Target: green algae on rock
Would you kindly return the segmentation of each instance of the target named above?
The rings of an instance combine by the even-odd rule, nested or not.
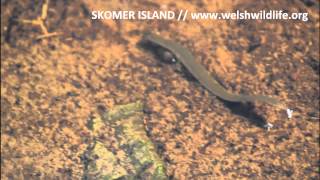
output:
[[[156,150],[153,144],[147,136],[143,123],[143,104],[139,102],[124,105],[120,105],[115,107],[108,112],[102,113],[101,118],[99,117],[93,119],[92,130],[95,137],[95,142],[87,152],[89,159],[85,173],[85,177],[89,179],[93,178],[106,179],[110,180],[122,178],[123,179],[154,179],[161,180],[167,179],[164,164],[156,152]],[[115,137],[119,148],[119,152],[115,152],[107,148],[104,144],[103,139],[97,138],[104,133],[103,131],[105,126],[109,126],[115,130]]]

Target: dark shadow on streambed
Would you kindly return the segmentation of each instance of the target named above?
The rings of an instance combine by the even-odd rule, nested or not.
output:
[[[264,117],[255,112],[254,107],[255,106],[251,103],[244,103],[232,102],[228,102],[223,100],[223,102],[227,108],[228,107],[231,111],[231,112],[242,117],[246,118],[251,123],[261,128],[265,128],[263,127],[268,123]]]

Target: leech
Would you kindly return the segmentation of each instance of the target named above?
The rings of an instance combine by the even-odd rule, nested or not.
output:
[[[175,42],[167,40],[157,35],[153,34],[147,34],[143,37],[143,41],[145,41],[157,45],[166,50],[171,52],[175,58],[174,59],[182,63],[191,74],[208,90],[213,94],[226,101],[233,102],[251,102],[258,101],[266,103],[277,106],[281,108],[286,107],[280,101],[274,98],[268,96],[260,95],[254,95],[234,94],[227,91],[222,85],[218,83],[218,81],[214,79],[204,67],[196,62],[194,57],[190,51],[179,44]]]

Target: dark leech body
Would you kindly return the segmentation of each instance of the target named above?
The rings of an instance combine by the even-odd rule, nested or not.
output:
[[[278,105],[281,103],[277,99],[270,97],[262,95],[252,95],[234,94],[229,92],[219,83],[217,82],[203,66],[196,62],[194,57],[189,50],[185,48],[179,44],[175,42],[167,40],[157,35],[153,34],[146,34],[143,38],[143,42],[147,42],[160,47],[165,50],[162,50],[162,54],[166,61],[172,61],[173,59],[181,62],[188,71],[208,90],[215,95],[222,99],[226,101],[233,102],[250,102],[259,101],[274,105]]]

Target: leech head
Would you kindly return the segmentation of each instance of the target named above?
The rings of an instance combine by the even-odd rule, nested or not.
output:
[[[161,58],[164,62],[169,63],[176,63],[177,61],[174,55],[170,52],[164,49],[160,48],[158,50],[157,48],[157,53]]]

